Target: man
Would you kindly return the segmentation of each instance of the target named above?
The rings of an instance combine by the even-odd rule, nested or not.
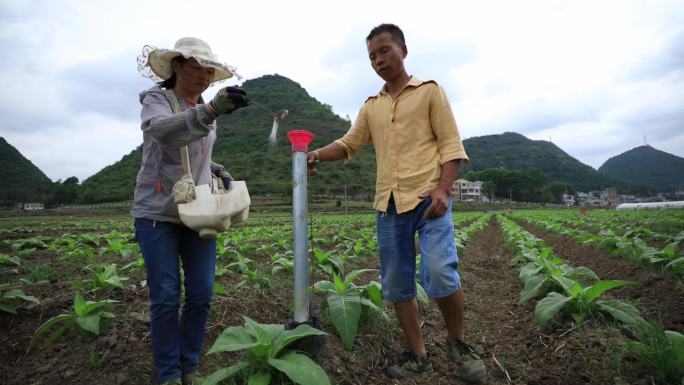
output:
[[[397,363],[388,368],[388,376],[395,378],[403,378],[432,371],[432,364],[426,350],[420,327],[415,281],[415,250],[414,235],[418,230],[421,253],[420,278],[427,292],[437,302],[447,327],[448,356],[456,365],[458,376],[467,381],[477,381],[486,374],[484,363],[464,340],[464,296],[457,270],[458,259],[455,247],[450,195],[452,184],[457,174],[460,161],[468,162],[448,100],[443,90],[433,81],[422,81],[409,75],[403,66],[407,51],[403,33],[395,24],[383,24],[374,28],[365,40],[372,68],[386,82],[380,93],[369,98],[361,109],[355,122],[343,137],[321,148],[308,153],[309,170],[312,175],[316,173],[315,163],[350,158],[367,143],[372,142],[376,151],[377,175],[374,207],[377,211],[377,231],[381,270],[383,297],[393,303],[397,317],[406,337],[410,349],[401,355]]]

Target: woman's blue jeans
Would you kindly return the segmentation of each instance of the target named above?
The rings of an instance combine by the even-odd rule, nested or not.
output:
[[[179,224],[137,218],[135,222],[135,233],[146,265],[151,309],[151,339],[156,373],[162,383],[196,371],[198,366],[213,290],[216,256],[216,241],[199,238],[199,233]],[[181,261],[184,274],[185,301],[179,318],[179,308],[181,293],[181,283],[180,266]]]

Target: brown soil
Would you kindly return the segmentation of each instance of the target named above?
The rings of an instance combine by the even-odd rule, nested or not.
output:
[[[534,308],[531,303],[520,305],[518,299],[522,288],[515,269],[509,266],[510,253],[504,246],[499,227],[494,221],[472,238],[461,256],[461,275],[466,297],[466,339],[481,353],[489,373],[481,384],[613,384],[616,376],[635,383],[636,375],[621,373],[611,362],[618,333],[608,328],[588,323],[578,329],[557,323],[549,330],[540,330],[534,319]],[[26,354],[30,338],[36,328],[51,317],[71,310],[74,290],[70,284],[50,283],[25,287],[27,292],[44,299],[41,305],[22,308],[17,316],[0,313],[0,384],[113,384],[140,385],[155,384],[149,337],[149,313],[146,288],[139,285],[105,295],[120,302],[111,310],[117,316],[101,336],[71,333],[50,344],[40,342]],[[324,357],[320,363],[336,384],[399,384],[385,375],[385,369],[405,346],[403,335],[397,326],[374,321],[360,329],[352,351],[344,350],[331,324],[324,322],[322,328],[332,335],[327,337]],[[242,314],[259,322],[285,324],[291,316],[292,286],[285,280],[269,277],[273,283],[269,289],[256,286],[235,287],[240,277],[233,274],[218,278],[228,295],[215,298],[208,323],[204,351],[208,350],[224,327],[243,324]],[[404,384],[461,384],[444,352],[445,331],[439,311],[435,304],[421,306],[424,335],[433,359],[435,373],[400,382]],[[200,371],[208,375],[220,366],[225,367],[237,359],[237,354],[218,353],[202,357]],[[61,270],[76,271],[80,269],[55,263],[55,255],[41,251],[30,263],[52,265]],[[377,257],[358,258],[349,269],[377,268]],[[128,274],[131,284],[144,280],[144,272]],[[311,281],[323,279],[319,272],[313,271]],[[263,265],[267,256],[253,256]],[[320,296],[314,296],[314,302],[321,302]],[[595,269],[599,277],[606,275]],[[100,300],[106,293],[97,293]]]
[[[489,373],[485,384],[612,384],[614,377],[626,377],[610,361],[615,344],[616,332],[589,322],[578,329],[555,323],[550,330],[541,330],[534,318],[534,307],[533,303],[521,304],[517,303],[523,286],[518,278],[518,271],[509,264],[511,254],[504,245],[499,225],[492,220],[489,226],[475,236],[465,249],[463,273],[467,297],[466,324],[468,338],[482,349]],[[501,365],[496,365],[495,358]]]

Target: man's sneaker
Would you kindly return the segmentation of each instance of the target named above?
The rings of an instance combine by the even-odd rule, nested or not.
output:
[[[455,363],[458,376],[467,382],[474,382],[479,380],[486,375],[486,369],[484,363],[471,346],[460,340],[457,340],[451,343],[448,343],[447,352],[449,359]]]
[[[432,372],[432,365],[428,354],[425,358],[418,355],[414,351],[407,350],[400,355],[398,363],[389,367],[387,373],[389,377],[399,379],[410,377],[415,375]]]

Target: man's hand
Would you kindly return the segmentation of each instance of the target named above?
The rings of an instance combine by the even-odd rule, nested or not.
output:
[[[313,150],[315,151],[308,152],[307,155],[307,172],[309,176],[313,176],[317,175],[317,170],[316,165],[320,162],[318,150]]]
[[[442,187],[438,187],[436,188],[425,192],[418,196],[420,199],[431,198],[431,204],[427,210],[425,214],[425,219],[432,219],[440,217],[445,214],[448,208],[448,201],[450,190]]]

